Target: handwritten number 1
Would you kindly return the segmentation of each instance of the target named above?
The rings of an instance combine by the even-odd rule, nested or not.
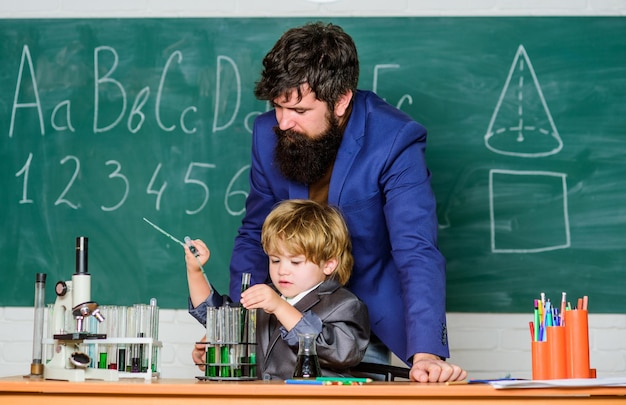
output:
[[[15,175],[15,177],[20,177],[18,176],[24,175],[22,198],[19,202],[21,204],[32,204],[33,200],[27,198],[28,188],[29,172],[33,154],[29,152],[29,156],[25,164]]]

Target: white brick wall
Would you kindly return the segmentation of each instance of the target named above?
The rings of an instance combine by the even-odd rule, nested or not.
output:
[[[240,17],[273,16],[488,16],[521,15],[535,16],[546,15],[626,15],[626,0],[386,0],[274,0],[268,1],[252,0],[224,1],[170,0],[111,0],[104,2],[81,0],[24,0],[20,1],[0,0],[0,18],[123,17],[208,17],[225,16]],[[452,313],[448,317],[452,361],[468,369],[471,378],[486,378],[501,377],[507,374],[522,378],[530,378],[530,349],[528,325],[530,314],[478,314]],[[203,328],[183,310],[160,310],[160,339],[163,343],[161,367],[163,378],[193,378],[197,372],[191,361],[190,354],[193,342],[203,334]],[[33,308],[0,308],[0,376],[27,374],[32,360]],[[591,366],[597,368],[598,377],[606,377],[626,374],[626,315],[598,315],[590,314]]]
[[[626,0],[424,0],[239,0],[235,1],[225,0],[220,1],[212,0],[109,0],[105,2],[88,0],[24,0],[20,1],[0,0],[0,18],[104,17],[163,17],[252,16],[432,16],[478,15],[491,16],[516,15],[626,15]]]
[[[448,315],[449,336],[452,361],[468,370],[470,378],[494,378],[509,375],[520,378],[530,378],[530,339],[528,325],[531,314],[488,314],[452,313]],[[194,343],[204,334],[204,328],[184,310],[160,310],[160,339],[163,344],[161,355],[161,370],[163,378],[193,378],[201,373],[193,365],[190,354]],[[10,308],[0,308],[0,377],[29,374],[32,357],[33,325],[34,311],[31,307]],[[607,315],[591,314],[589,319],[590,329],[590,351],[591,366],[596,368],[599,377],[608,377],[626,374],[626,315]]]

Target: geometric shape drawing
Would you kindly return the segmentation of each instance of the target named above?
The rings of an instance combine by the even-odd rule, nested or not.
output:
[[[563,143],[555,126],[530,60],[523,46],[519,45],[504,86],[488,127],[485,137],[485,145],[492,151],[499,154],[530,158],[547,156],[557,153],[562,149]]]
[[[520,171],[491,169],[489,175],[489,192],[491,239],[491,252],[496,253],[532,253],[569,248],[571,244],[568,213],[566,175],[562,173],[542,171]]]

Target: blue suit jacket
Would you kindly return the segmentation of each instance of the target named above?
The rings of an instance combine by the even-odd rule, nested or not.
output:
[[[436,205],[425,160],[426,130],[418,123],[371,92],[356,91],[352,111],[334,166],[330,182],[328,203],[341,209],[351,234],[355,263],[353,274],[347,287],[368,305],[372,331],[401,359],[408,360],[414,353],[425,352],[449,358],[445,312],[445,261],[437,247],[437,232]],[[308,186],[285,179],[273,162],[276,136],[272,128],[277,124],[274,111],[270,111],[256,118],[253,132],[250,189],[246,202],[246,213],[236,238],[231,261],[231,278],[230,293],[234,300],[239,300],[241,273],[251,272],[253,283],[265,282],[268,275],[268,260],[260,244],[260,234],[263,221],[276,203],[285,199],[308,198]]]

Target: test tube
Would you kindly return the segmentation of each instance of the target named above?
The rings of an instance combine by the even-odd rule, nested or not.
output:
[[[117,338],[120,337],[119,332],[119,325],[118,320],[119,316],[120,308],[119,306],[107,306],[107,313],[105,323],[107,323],[107,339]],[[107,344],[107,368],[117,370],[118,366],[118,354],[117,345],[113,344]]]
[[[97,368],[106,369],[108,365],[108,360],[107,345],[100,343],[97,344],[98,361]],[[109,306],[100,306],[99,309],[101,314],[105,317],[105,321],[97,323],[97,333],[100,335],[107,335],[107,328],[109,321]]]
[[[216,363],[216,344],[217,340],[216,337],[217,315],[217,308],[213,307],[207,307],[206,332],[206,356],[205,377],[216,377],[217,375],[215,363]]]
[[[118,337],[122,338],[129,337],[127,333],[127,322],[128,308],[124,306],[120,306],[118,310],[118,317],[117,321],[118,325]],[[117,346],[118,355],[117,356],[117,370],[120,371],[125,372],[127,363],[127,345],[123,343]]]
[[[137,304],[139,311],[139,337],[152,338],[154,331],[154,314],[156,310],[156,301],[155,299],[154,306],[146,304]],[[141,372],[144,373],[149,370],[151,370],[153,365],[148,363],[150,360],[150,345],[142,342],[141,347]]]
[[[246,289],[250,287],[251,277],[251,273],[243,273],[242,276],[241,288],[241,292],[245,291]]]
[[[137,326],[137,317],[138,317],[136,304],[131,307],[128,307],[127,314],[127,328],[126,333],[127,337],[133,337],[131,338],[139,337],[139,332]],[[136,343],[130,345],[129,352],[128,356],[130,360],[127,364],[127,371],[134,372],[140,372],[140,345]]]
[[[248,375],[251,377],[256,377],[256,314],[257,316],[256,308],[248,311],[247,340],[249,371]]]
[[[239,344],[242,342],[241,335],[241,312],[242,308],[238,307],[230,307],[228,309],[231,315],[230,317],[231,321],[230,325],[231,333],[230,331],[231,338],[230,353],[231,373],[231,377],[241,377],[242,372],[240,366],[242,354],[242,346]]]
[[[218,313],[218,337],[221,342],[220,351],[220,362],[219,377],[230,377],[230,368],[228,364],[230,363],[230,356],[229,345],[231,341],[230,334],[230,329],[228,326],[230,322],[230,313],[227,309],[229,308],[224,306],[219,308]]]
[[[34,308],[34,319],[33,342],[33,360],[31,364],[30,371],[31,375],[43,375],[42,348],[44,320],[45,296],[45,291],[46,273],[37,273],[35,283]]]
[[[149,304],[136,304],[138,315],[137,313],[138,337],[146,337],[151,338],[153,330],[152,310]],[[140,372],[145,372],[152,366],[148,364],[149,356],[149,350],[150,346],[144,343],[140,344]]]
[[[152,372],[156,372],[158,368],[158,348],[154,343],[158,340],[159,318],[159,310],[156,298],[150,298],[150,310],[151,336],[153,341],[152,348],[152,362],[151,366]]]
[[[47,305],[46,333],[46,337],[51,340],[52,340],[55,333],[54,308],[55,304],[51,303]],[[54,352],[53,347],[54,349],[54,343],[50,343],[45,345],[46,349],[46,363],[52,359]]]
[[[249,312],[245,307],[241,306],[240,308],[238,341],[241,343],[238,347],[238,356],[239,362],[243,365],[239,373],[243,375],[249,375],[249,367],[246,365],[249,361],[249,351],[248,338]],[[242,273],[241,290],[242,293],[250,287],[251,277],[251,273]]]
[[[97,357],[98,351],[97,352],[98,346],[97,344],[89,344],[83,343],[79,345],[82,352],[87,354],[90,360],[89,367],[94,368],[98,368],[98,361]],[[88,334],[97,334],[100,324],[95,317],[88,316],[83,323],[82,331]]]
[[[241,306],[242,316],[240,340],[240,360],[242,371],[241,371],[243,376],[249,376],[249,354],[248,335],[249,315],[250,317],[249,311],[242,307]]]
[[[240,328],[240,338],[242,342],[245,341],[246,325],[247,310],[241,305]],[[251,277],[251,273],[243,273],[242,276],[241,288],[241,292],[243,292],[250,287],[250,283]]]

